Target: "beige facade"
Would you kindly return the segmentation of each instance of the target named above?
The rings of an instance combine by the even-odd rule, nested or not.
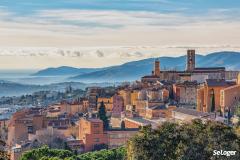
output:
[[[103,123],[101,120],[97,119],[85,119],[81,118],[79,122],[79,139],[83,141],[84,145],[84,150],[85,152],[94,150],[94,148],[98,145],[106,144],[107,146],[107,134],[104,133],[103,128]]]
[[[126,145],[127,141],[132,137],[138,132],[138,129],[134,129],[130,130],[129,129],[127,130],[113,130],[107,131],[108,143],[108,148],[111,149],[116,148],[121,146]]]
[[[232,83],[228,82],[224,80],[209,80],[211,79],[207,80],[206,81],[197,91],[197,110],[203,112],[211,112],[213,103],[212,101],[214,100],[215,107],[214,112],[219,111],[220,111],[221,107],[220,104],[221,90],[222,90],[229,87],[235,85]]]
[[[124,106],[132,104],[131,103],[131,91],[126,89],[127,90],[121,90],[118,92],[120,96],[122,96],[124,102]]]
[[[223,112],[224,111],[228,109],[234,109],[234,108],[240,101],[240,85],[234,85],[236,86],[232,86],[221,90],[221,95],[220,104]]]
[[[192,108],[195,108],[197,103],[197,92],[198,84],[195,82],[190,82],[186,81],[186,82],[174,84],[173,87],[174,98],[179,104],[183,105],[192,106]]]

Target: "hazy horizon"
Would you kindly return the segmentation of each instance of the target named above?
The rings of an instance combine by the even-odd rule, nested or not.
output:
[[[0,71],[7,71],[12,72],[16,71],[27,72],[33,72],[44,69],[49,68],[54,68],[64,66],[79,68],[99,68],[120,65],[128,62],[141,60],[149,58],[166,57],[177,57],[186,55],[187,49],[195,49],[194,47],[164,47],[144,46],[128,47],[102,47],[70,48],[61,48],[41,47],[35,48],[31,47],[17,48],[12,48],[4,49],[0,48]],[[203,55],[211,54],[211,53],[227,51],[232,52],[240,52],[240,48],[234,47],[222,47],[226,49],[219,49],[215,47],[202,47],[196,49],[196,54]]]

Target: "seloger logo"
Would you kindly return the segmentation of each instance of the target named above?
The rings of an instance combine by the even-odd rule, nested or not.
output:
[[[227,156],[227,157],[236,155],[236,152],[238,151],[227,151],[219,150],[221,151],[217,150],[214,150],[213,153],[213,155],[217,155],[220,156],[218,155],[223,156]]]

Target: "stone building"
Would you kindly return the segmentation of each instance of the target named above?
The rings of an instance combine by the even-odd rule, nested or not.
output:
[[[187,60],[186,71],[191,72],[195,70],[195,50],[188,50],[187,53]]]
[[[173,110],[177,107],[170,107],[172,106],[167,107],[166,105],[157,105],[146,109],[146,114],[145,118],[148,119],[152,119],[167,118],[171,118],[172,114],[172,110]]]
[[[160,76],[161,77],[160,62],[159,60],[155,60],[154,65],[154,70],[152,71],[152,75],[148,75],[141,78],[141,81],[144,83],[153,83],[160,82],[161,80]]]
[[[191,108],[196,108],[197,94],[198,83],[195,81],[184,81],[186,82],[182,82],[174,84],[173,86],[174,100],[181,106]]]
[[[152,125],[154,122],[151,121],[140,117],[136,117],[130,118],[131,117],[126,117],[124,118],[125,128],[138,128],[149,125]]]
[[[115,117],[121,117],[121,113],[125,110],[124,106],[124,102],[122,97],[116,94],[113,96],[113,101],[112,116]]]
[[[28,134],[31,134],[37,132],[35,131],[44,127],[44,116],[40,114],[40,109],[38,108],[30,108],[32,109],[27,109],[19,111],[14,114],[13,115],[9,122],[8,127],[8,140],[7,142],[8,146],[12,146],[16,144],[20,144],[20,142],[29,140],[28,139]]]
[[[184,71],[172,70],[165,70],[157,69],[157,71],[152,71],[152,75],[143,76],[140,80],[144,83],[154,83],[162,81],[171,81],[175,82],[180,81],[197,81],[198,83],[202,83],[207,79],[228,79],[226,80],[232,79],[236,79],[236,78],[238,71],[226,71],[225,67],[204,67],[206,68],[200,67],[196,67],[195,52],[195,50],[188,50],[187,53],[186,64],[186,68]],[[156,60],[154,65],[156,70],[156,66],[160,66],[160,62]],[[160,75],[156,74],[154,74],[159,72],[160,70]]]
[[[118,92],[121,97],[122,97],[124,102],[124,106],[132,104],[131,103],[131,90],[127,89],[123,89]]]
[[[71,115],[73,115],[77,113],[84,112],[85,112],[85,109],[83,105],[82,101],[76,101],[78,100],[70,102],[65,101],[61,102],[60,106],[59,104],[61,111],[61,113],[67,113]]]
[[[236,84],[236,82],[231,82],[223,80],[215,79],[207,79],[205,83],[197,90],[197,110],[201,112],[213,112],[220,111],[221,107],[220,106],[220,94],[223,89],[227,88]]]
[[[79,139],[83,141],[84,147],[84,152],[92,151],[99,147],[99,146],[103,145],[107,145],[107,135],[108,134],[104,133],[103,126],[103,121],[102,121],[99,119],[87,119],[82,118],[79,122]]]
[[[121,146],[126,145],[127,141],[136,134],[139,130],[138,128],[134,128],[132,129],[112,129],[107,131],[108,145],[108,149],[111,149],[116,148]]]
[[[235,109],[235,107],[239,106],[240,102],[240,74],[238,75],[238,79],[236,80],[237,84],[223,89],[220,92],[220,105],[223,112],[226,111],[228,111],[230,109],[232,111],[236,110]]]
[[[97,102],[98,104],[98,109],[103,101],[104,104],[107,112],[112,112],[113,106],[113,97],[108,97],[110,98],[104,97],[99,97],[97,101],[99,102]]]

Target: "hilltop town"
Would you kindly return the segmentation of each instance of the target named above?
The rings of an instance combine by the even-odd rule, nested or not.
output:
[[[39,106],[21,109],[15,112],[10,119],[4,119],[0,120],[0,139],[6,142],[6,148],[11,156],[11,160],[17,160],[24,152],[45,144],[63,149],[68,147],[77,153],[83,153],[106,148],[111,149],[125,145],[130,138],[137,134],[141,127],[150,125],[152,128],[156,128],[165,122],[188,123],[195,119],[200,119],[203,121],[217,121],[225,124],[229,126],[233,126],[239,123],[240,101],[240,71],[229,71],[224,67],[214,67],[198,68],[196,63],[195,50],[187,50],[186,69],[182,71],[170,70],[162,70],[160,66],[160,62],[157,58],[153,63],[153,72],[132,83],[124,83],[116,87],[88,87],[85,93],[78,97],[72,88],[68,88],[67,95],[71,96],[59,96],[64,98],[60,102],[50,103],[46,106]]]

